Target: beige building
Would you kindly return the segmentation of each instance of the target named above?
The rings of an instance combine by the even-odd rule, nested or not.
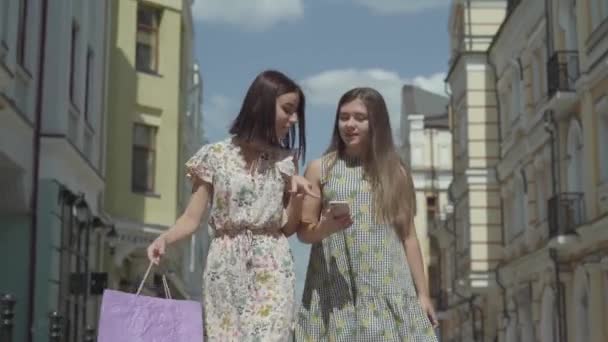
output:
[[[608,238],[608,24],[608,2],[602,0],[552,1],[454,1],[451,14],[452,58],[448,79],[451,89],[452,128],[455,137],[454,182],[450,188],[455,212],[441,229],[434,231],[442,246],[442,260],[458,260],[455,267],[443,268],[442,283],[445,299],[441,308],[444,321],[442,334],[445,341],[606,341],[608,337]]]

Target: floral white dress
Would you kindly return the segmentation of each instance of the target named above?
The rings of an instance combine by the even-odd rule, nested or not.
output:
[[[286,178],[295,174],[294,157],[290,150],[262,152],[256,173],[249,172],[239,146],[234,143],[232,137],[220,142],[203,146],[186,164],[188,177],[197,177],[213,186],[213,197],[209,223],[214,236],[209,249],[203,282],[203,291],[206,333],[209,341],[284,341],[288,339],[294,323],[294,306],[295,286],[294,263],[288,240],[280,230],[286,220],[283,204],[283,195],[286,189]]]

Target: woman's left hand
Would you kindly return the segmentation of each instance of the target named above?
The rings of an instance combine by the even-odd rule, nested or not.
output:
[[[429,297],[425,295],[421,295],[423,296],[419,296],[419,300],[421,307],[423,311],[427,316],[431,322],[431,323],[434,329],[439,325],[438,321],[437,316],[433,307],[432,301],[431,301],[430,297]]]
[[[307,179],[303,177],[298,175],[293,175],[290,180],[290,194],[307,195],[316,198],[320,198],[320,195],[315,193],[312,191],[313,187],[312,183],[310,183]]]

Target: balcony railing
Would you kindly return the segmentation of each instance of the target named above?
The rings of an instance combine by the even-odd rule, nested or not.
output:
[[[583,193],[559,193],[548,200],[549,237],[550,239],[560,235],[564,235],[573,231],[584,222],[584,198]]]
[[[549,59],[547,63],[547,74],[548,94],[550,99],[557,91],[575,91],[575,83],[578,79],[580,75],[578,51],[556,51]]]
[[[507,14],[510,14],[521,2],[521,0],[508,0],[507,3]]]

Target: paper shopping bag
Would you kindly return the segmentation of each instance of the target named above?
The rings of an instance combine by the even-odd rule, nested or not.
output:
[[[136,293],[132,294],[113,290],[105,290],[103,295],[98,332],[98,342],[198,342],[203,341],[202,305],[198,302],[186,300],[172,300],[165,276],[162,277],[165,290],[166,298],[159,298],[140,295],[141,290],[151,268],[151,263]]]

